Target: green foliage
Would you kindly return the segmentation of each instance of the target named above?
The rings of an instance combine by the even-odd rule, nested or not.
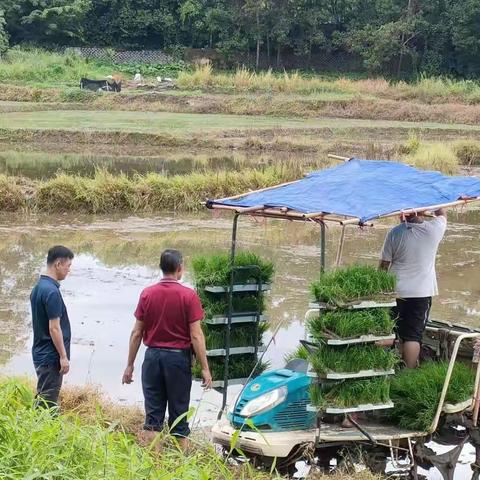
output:
[[[345,339],[357,337],[370,334],[382,336],[389,335],[393,332],[394,322],[388,308],[376,308],[372,309],[344,310],[338,310],[324,311],[317,317],[311,319],[307,325],[308,331],[315,340],[322,341],[329,336],[333,335]]]
[[[391,396],[395,406],[389,413],[394,422],[401,427],[415,430],[424,431],[430,427],[434,417],[445,381],[448,364],[444,362],[439,363],[433,362],[426,362],[416,369],[404,369],[393,377],[391,385]],[[468,400],[473,394],[475,372],[470,367],[462,363],[457,362],[454,368],[446,398],[446,403],[455,404]]]
[[[189,70],[189,66],[182,60],[178,60],[171,63],[154,64],[148,63],[136,63],[116,64],[114,63],[110,65],[106,63],[104,64],[117,71],[133,76],[138,71],[144,77],[177,77],[180,72],[187,71]]]
[[[2,54],[8,49],[9,43],[9,36],[7,32],[6,31],[6,27],[5,12],[2,10],[0,10],[0,54]]]
[[[284,358],[285,363],[287,363],[293,360],[297,359],[308,360],[310,356],[310,355],[308,351],[303,345],[299,345],[295,350],[286,354]]]
[[[202,288],[206,286],[225,286],[230,284],[231,270],[229,253],[204,256],[197,256],[192,259],[192,266],[196,284],[198,288]],[[260,269],[249,269],[236,271],[234,277],[234,284],[255,283],[260,279],[262,283],[269,283],[272,279],[274,270],[273,263],[263,259],[253,252],[247,252],[241,251],[236,254],[234,263],[234,267],[258,266]]]
[[[372,266],[354,265],[349,267],[333,270],[322,275],[320,279],[311,283],[311,290],[316,301],[336,305],[343,303],[360,299],[373,298],[386,294],[392,294],[395,290],[395,276],[392,274],[383,270],[379,270]]]
[[[146,479],[157,480],[164,479],[167,471],[169,478],[192,480],[202,479],[221,480],[232,480],[236,478],[266,480],[267,476],[246,465],[231,469],[208,442],[196,442],[194,451],[185,455],[162,435],[155,441],[162,444],[161,456],[155,452],[155,446],[141,447],[135,437],[116,427],[116,423],[107,424],[100,407],[89,406],[93,411],[76,413],[66,412],[59,416],[52,416],[48,410],[33,408],[34,398],[31,389],[15,380],[0,380],[0,478],[15,480],[42,478],[69,480],[86,479],[124,479],[137,480]]]
[[[384,404],[390,401],[390,382],[387,378],[380,377],[366,380],[350,380],[342,382],[337,382],[329,384],[312,384],[310,395],[312,404],[322,409],[329,407],[349,408],[365,404]]]
[[[311,357],[312,366],[315,372],[319,374],[325,374],[329,372],[346,373],[356,373],[363,370],[378,370],[382,371],[392,369],[398,361],[398,357],[395,351],[374,345],[354,345],[341,348],[337,347],[321,346]]]

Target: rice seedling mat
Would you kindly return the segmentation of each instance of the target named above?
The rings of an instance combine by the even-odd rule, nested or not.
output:
[[[344,339],[336,337],[330,336],[330,339],[326,334],[325,344],[332,346],[338,346],[358,344],[365,343],[369,343],[387,340],[393,340],[396,338],[394,333],[390,335],[382,336],[368,335],[364,335],[354,338]],[[310,335],[308,335],[308,340],[312,342],[317,341]]]
[[[307,372],[307,375],[312,378],[317,378],[331,380],[335,380],[354,379],[376,377],[383,376],[387,376],[395,374],[395,369],[383,370],[375,370],[371,369],[369,370],[362,370],[358,372],[354,373],[342,373],[331,371],[325,374],[317,374],[316,372],[312,371]]]
[[[249,292],[268,291],[272,288],[270,284],[256,284],[237,284],[233,285],[232,292]],[[205,286],[204,290],[210,293],[226,293],[230,292],[230,286]]]
[[[334,305],[323,302],[313,302],[309,303],[309,309],[328,310],[335,310],[339,309],[350,310],[362,309],[377,308],[391,308],[396,306],[396,301],[391,299],[390,295],[389,298],[384,301],[372,300],[364,299],[366,300],[360,300],[349,302],[342,304],[338,304]]]
[[[260,346],[256,347],[252,346],[246,346],[244,347],[231,347],[229,350],[229,355],[255,353],[255,349],[259,353],[265,352],[266,348],[265,346]],[[207,356],[211,357],[218,356],[226,356],[226,349],[213,349],[211,350],[207,350]]]
[[[257,314],[254,312],[246,312],[239,314],[233,314],[231,318],[231,324],[248,323],[255,323],[257,320]],[[205,319],[204,323],[212,325],[228,325],[228,316],[220,315],[215,315],[210,318]],[[269,317],[266,315],[258,315],[258,321],[262,323],[268,321]]]
[[[329,414],[344,414],[349,413],[371,411],[389,409],[394,407],[393,402],[389,402],[382,404],[363,404],[355,406],[349,407],[328,407],[324,408],[309,404],[305,409],[309,412],[323,412]]]

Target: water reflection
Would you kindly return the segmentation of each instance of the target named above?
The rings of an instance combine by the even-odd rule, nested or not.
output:
[[[112,396],[118,399],[128,397],[133,390],[126,390],[117,382],[124,363],[134,307],[141,289],[158,278],[158,260],[160,251],[167,247],[177,247],[185,253],[187,264],[186,282],[191,281],[188,271],[188,261],[193,255],[229,249],[231,216],[214,218],[208,214],[202,217],[133,217],[99,218],[61,216],[57,218],[0,216],[0,364],[10,359],[9,371],[32,373],[29,354],[30,340],[29,292],[42,267],[46,250],[53,244],[64,243],[76,252],[72,273],[62,287],[73,325],[74,338],[72,350],[77,362],[69,381],[84,383],[87,379],[103,384]],[[294,348],[303,334],[303,317],[309,302],[309,284],[319,273],[318,246],[318,226],[312,224],[242,219],[239,234],[239,248],[249,248],[272,260],[276,267],[276,276],[270,298],[270,313],[273,331],[279,326],[280,330],[267,355],[273,366],[281,365],[284,355]],[[480,327],[480,247],[478,242],[480,230],[480,211],[470,211],[451,217],[446,237],[440,248],[438,263],[440,295],[434,302],[433,315],[438,318]],[[344,262],[376,262],[383,239],[391,225],[380,225],[370,229],[348,228],[346,237]],[[329,226],[327,255],[330,262],[335,257],[339,228]],[[138,383],[135,392],[140,395]]]

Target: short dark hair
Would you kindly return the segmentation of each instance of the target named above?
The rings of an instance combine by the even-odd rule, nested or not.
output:
[[[68,248],[61,245],[57,245],[50,248],[47,255],[47,265],[52,265],[56,260],[60,259],[64,260],[65,259],[73,259],[74,255],[72,251]]]
[[[180,251],[173,249],[167,249],[162,252],[160,259],[160,267],[163,273],[175,273],[179,268],[182,264],[183,260],[183,257]]]

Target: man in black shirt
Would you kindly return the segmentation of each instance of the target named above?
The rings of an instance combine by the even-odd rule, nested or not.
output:
[[[32,350],[33,361],[38,380],[37,387],[37,395],[45,406],[51,407],[57,405],[63,377],[69,370],[71,330],[67,311],[60,290],[60,282],[66,278],[70,271],[72,260],[74,256],[71,250],[63,246],[54,246],[48,251],[47,260],[47,269],[45,274],[41,275],[30,296],[32,315],[32,323],[34,336]]]

